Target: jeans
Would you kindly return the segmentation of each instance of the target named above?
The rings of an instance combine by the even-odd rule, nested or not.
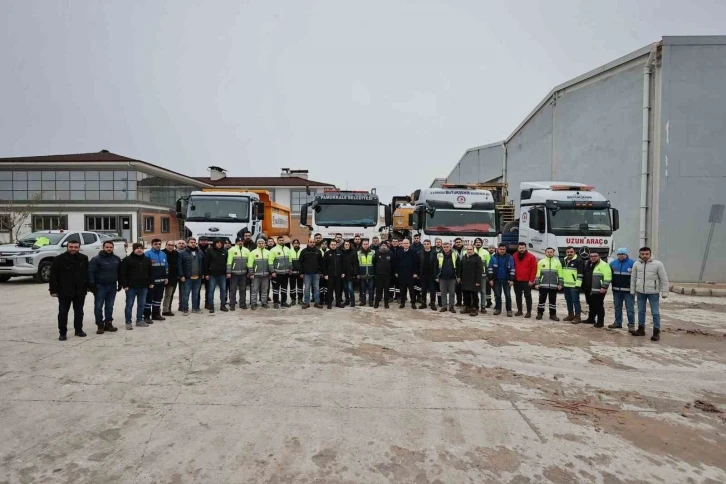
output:
[[[113,310],[117,289],[116,285],[97,285],[96,288],[94,303],[94,310],[95,320],[97,325],[102,324],[106,322],[110,323],[113,319]],[[105,308],[105,319],[104,316],[104,306]]]
[[[653,328],[660,330],[660,321],[659,304],[660,294],[651,294],[637,293],[638,315],[638,327],[645,327],[646,309],[646,303],[650,304],[652,318],[653,320]]]
[[[344,286],[345,301],[350,304],[351,307],[355,307],[355,298],[354,283],[351,279],[343,282]]]
[[[182,311],[189,311],[189,299],[190,293],[192,298],[192,310],[200,310],[200,291],[202,284],[202,278],[201,277],[194,279],[186,278],[184,282],[181,305]]]
[[[74,326],[75,332],[82,331],[84,314],[83,309],[86,295],[84,294],[71,297],[66,297],[58,296],[59,307],[58,318],[58,324],[59,334],[65,336],[67,331],[68,314],[72,305],[74,314]]]
[[[622,315],[622,306],[625,305],[628,322],[628,327],[633,327],[635,322],[634,307],[635,297],[626,291],[613,291],[613,295],[615,319],[616,325],[622,325],[623,320]]]
[[[564,294],[567,306],[568,314],[581,315],[581,308],[579,288],[573,287],[564,287]]]
[[[375,282],[373,278],[367,279],[360,278],[360,303],[365,304],[367,300],[370,304],[374,302],[375,286]]]
[[[304,286],[303,300],[304,304],[308,304],[309,305],[311,301],[311,297],[315,304],[320,304],[320,278],[319,274],[304,274],[303,282]]]
[[[532,309],[532,303],[531,286],[529,285],[529,281],[515,281],[513,286],[514,290],[517,309],[520,313],[522,310],[522,299],[523,295],[526,305],[526,312],[530,313]]]
[[[441,306],[450,308],[454,306],[455,302],[456,290],[457,284],[455,279],[439,279],[440,290],[441,294]]]
[[[132,314],[132,310],[135,300],[137,304],[136,322],[140,322],[143,320],[145,303],[147,294],[148,288],[138,288],[130,287],[126,292],[125,317],[125,322],[129,323],[133,321]]]
[[[221,276],[209,276],[209,283],[207,295],[207,302],[211,307],[212,310],[214,303],[214,297],[215,289],[219,287],[220,293],[220,299],[221,305],[225,305],[227,301],[226,278],[226,274]]]
[[[494,281],[495,301],[495,310],[501,311],[502,307],[502,293],[504,293],[505,300],[506,304],[506,311],[510,312],[512,308],[511,299],[511,294],[510,290],[509,281],[505,279],[498,279]]]

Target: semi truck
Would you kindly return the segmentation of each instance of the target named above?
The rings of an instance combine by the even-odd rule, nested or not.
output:
[[[335,234],[341,233],[344,239],[349,239],[357,236],[370,239],[375,236],[379,236],[380,232],[391,223],[391,211],[389,206],[381,204],[375,190],[367,191],[344,191],[327,189],[322,193],[317,194],[313,201],[301,206],[300,221],[301,226],[309,227],[311,234],[320,233],[325,240],[335,239]],[[380,222],[380,206],[384,206],[384,223]]]
[[[521,182],[520,189],[519,218],[504,227],[501,240],[511,249],[515,251],[517,242],[526,242],[529,251],[539,258],[543,258],[546,247],[552,247],[561,258],[565,258],[565,249],[571,245],[581,257],[587,257],[592,252],[597,252],[605,261],[613,253],[613,233],[619,229],[619,214],[617,209],[611,207],[609,200],[591,186],[582,183],[570,182],[542,181],[540,182]]]
[[[184,222],[184,238],[192,237],[198,238],[204,236],[210,239],[229,239],[232,243],[246,231],[251,233],[253,240],[256,240],[264,234],[268,237],[290,234],[290,211],[288,207],[271,201],[269,192],[262,190],[246,190],[215,189],[211,188],[192,192],[189,196],[181,197],[176,204],[177,217]]]
[[[465,244],[473,244],[475,238],[481,238],[485,246],[498,243],[498,222],[499,216],[495,201],[490,191],[477,189],[467,185],[458,185],[446,184],[439,188],[429,188],[415,191],[413,199],[414,210],[410,217],[413,232],[433,241],[437,238],[441,238],[443,242],[453,242],[457,238],[461,238]]]

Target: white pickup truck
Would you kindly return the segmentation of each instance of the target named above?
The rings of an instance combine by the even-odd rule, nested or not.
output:
[[[7,282],[11,277],[32,276],[36,282],[48,283],[50,275],[50,270],[54,257],[66,251],[67,241],[75,239],[81,242],[80,252],[91,258],[97,255],[102,249],[103,243],[108,240],[114,242],[114,253],[121,258],[125,257],[127,253],[126,241],[94,232],[66,230],[51,230],[34,232],[22,238],[15,244],[0,245],[0,282]]]

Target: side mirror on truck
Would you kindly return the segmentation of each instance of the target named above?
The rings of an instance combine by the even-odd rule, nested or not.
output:
[[[264,214],[265,212],[265,207],[264,202],[260,201],[259,202],[255,202],[255,204],[257,208],[257,216],[258,220],[264,220],[265,216]]]
[[[301,206],[300,217],[300,225],[305,226],[309,225],[308,224],[307,217],[308,219],[308,205],[306,204]]]
[[[176,202],[176,217],[183,220],[185,217],[185,207],[185,201],[183,198],[179,198]]]
[[[616,209],[612,209],[612,230],[616,232],[619,228],[619,211]]]
[[[389,227],[393,225],[392,216],[392,210],[391,206],[384,206],[384,219],[385,225]]]

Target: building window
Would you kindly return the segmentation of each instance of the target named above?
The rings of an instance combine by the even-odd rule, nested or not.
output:
[[[108,231],[117,232],[117,216],[86,216],[86,230],[91,231]]]
[[[161,232],[164,233],[169,233],[170,231],[170,218],[168,217],[162,217],[161,220]]]
[[[34,231],[47,230],[54,230],[67,229],[68,227],[67,215],[32,215],[32,226]]]
[[[300,215],[301,206],[313,201],[316,195],[314,191],[311,191],[311,194],[308,196],[305,190],[291,190],[291,201],[290,205],[291,209],[291,215]]]
[[[144,231],[147,232],[154,232],[154,217],[150,216],[148,216],[144,218]]]
[[[11,223],[10,216],[8,215],[0,215],[0,232],[8,232],[11,228]]]

